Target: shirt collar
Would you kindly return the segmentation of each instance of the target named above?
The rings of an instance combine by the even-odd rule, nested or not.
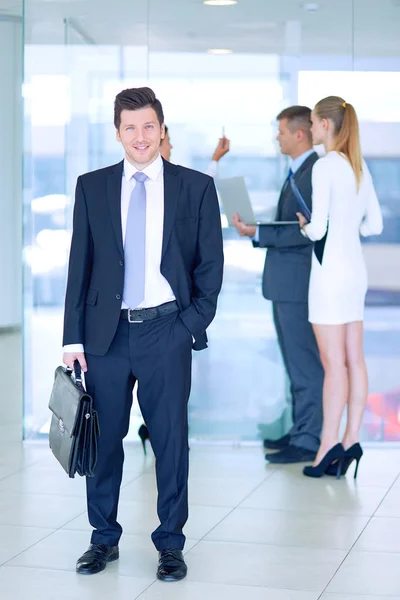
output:
[[[296,173],[311,154],[313,154],[314,150],[315,149],[310,149],[299,156],[295,159],[291,159],[290,163],[290,167],[293,173]]]
[[[152,180],[157,180],[163,168],[163,163],[160,153],[155,160],[141,171],[146,175]],[[124,175],[128,181],[136,174],[139,170],[133,165],[125,158],[123,168]]]

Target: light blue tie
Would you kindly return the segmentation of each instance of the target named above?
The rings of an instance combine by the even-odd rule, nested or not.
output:
[[[137,308],[144,299],[145,295],[146,224],[146,193],[145,182],[148,178],[143,172],[138,172],[132,176],[137,180],[135,186],[131,194],[127,220],[124,250],[125,260],[124,292],[123,297],[126,304],[132,309]]]

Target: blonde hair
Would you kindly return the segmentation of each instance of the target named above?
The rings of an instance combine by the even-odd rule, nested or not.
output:
[[[328,119],[334,124],[335,142],[334,150],[345,155],[349,162],[354,172],[358,190],[361,182],[363,167],[360,140],[358,119],[354,107],[339,97],[335,96],[330,96],[319,101],[314,108],[315,112],[320,119]]]

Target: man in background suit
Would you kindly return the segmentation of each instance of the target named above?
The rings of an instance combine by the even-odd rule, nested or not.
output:
[[[77,562],[78,573],[93,574],[102,571],[108,563],[119,558],[118,544],[123,529],[116,521],[124,455],[122,442],[128,431],[133,387],[138,381],[138,399],[143,416],[148,427],[156,460],[159,526],[151,536],[159,554],[158,578],[165,581],[174,581],[185,578],[187,571],[182,552],[185,540],[182,530],[188,515],[188,438],[187,405],[190,391],[192,349],[201,350],[207,347],[206,329],[213,319],[222,282],[223,254],[219,207],[213,180],[204,174],[173,165],[160,157],[159,146],[165,133],[162,107],[151,88],[126,89],[116,96],[114,116],[117,139],[125,149],[125,159],[118,164],[78,177],[64,319],[64,363],[71,367],[77,359],[83,368],[88,392],[93,394],[101,431],[95,476],[87,479],[88,516],[93,529],[90,547]]]
[[[323,369],[312,327],[308,320],[308,291],[313,244],[301,235],[298,225],[261,226],[250,226],[243,223],[237,214],[233,219],[239,234],[253,237],[254,246],[268,249],[263,276],[263,296],[272,301],[274,322],[283,359],[290,381],[293,406],[293,426],[288,434],[277,440],[264,440],[264,447],[280,451],[266,454],[266,459],[274,463],[290,463],[313,461],[319,446],[322,423],[322,399]],[[291,176],[307,206],[311,212],[312,188],[311,174],[313,166],[318,159],[317,153],[313,150],[311,131],[311,111],[308,107],[294,106],[286,109],[278,115],[279,127],[278,140],[283,154],[290,156],[291,161],[290,170],[280,195],[276,217],[276,221],[297,221],[296,212],[302,212],[290,181]]]

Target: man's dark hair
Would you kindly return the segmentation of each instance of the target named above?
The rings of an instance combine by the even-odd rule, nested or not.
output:
[[[311,108],[304,106],[292,106],[285,109],[278,114],[277,120],[280,121],[287,118],[289,129],[293,132],[299,129],[303,130],[307,136],[310,141],[312,141],[311,126]]]
[[[161,102],[157,99],[153,90],[147,87],[140,88],[134,88],[123,90],[116,96],[114,106],[114,124],[117,130],[119,129],[121,122],[121,112],[124,110],[137,110],[149,107],[153,108],[156,113],[160,125],[164,124],[164,116]]]
[[[165,126],[165,134],[169,133],[168,132],[168,128],[166,124]]]

